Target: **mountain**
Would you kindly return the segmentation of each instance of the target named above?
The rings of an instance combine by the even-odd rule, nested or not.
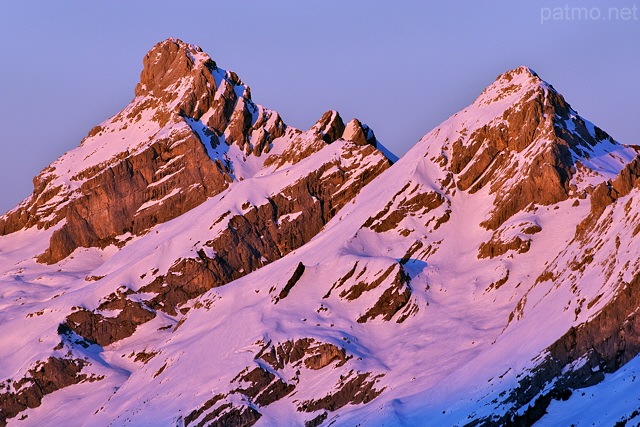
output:
[[[3,325],[0,353],[0,424],[23,425],[153,425],[552,425],[559,423],[625,423],[637,417],[640,394],[632,388],[640,348],[637,287],[640,281],[636,238],[640,225],[638,198],[640,163],[636,147],[619,144],[605,132],[580,116],[551,85],[525,66],[503,73],[470,105],[428,133],[397,162],[377,140],[372,130],[355,118],[346,124],[336,111],[328,111],[306,132],[287,126],[278,113],[253,103],[249,88],[232,72],[223,70],[197,46],[168,38],[148,52],[133,101],[121,112],[91,130],[79,147],[65,154],[34,178],[34,194],[0,218],[0,321]],[[608,394],[610,389],[626,395],[624,400]],[[607,408],[588,412],[576,408]]]

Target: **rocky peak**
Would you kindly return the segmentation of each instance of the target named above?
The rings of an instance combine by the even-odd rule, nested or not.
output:
[[[345,125],[339,113],[335,110],[327,110],[322,116],[311,128],[313,130],[319,133],[325,142],[330,143],[341,137],[345,129]]]
[[[141,74],[140,81],[135,90],[136,96],[143,96],[149,94],[160,96],[163,91],[173,85],[183,77],[189,76],[196,70],[206,68],[212,70],[217,69],[215,62],[198,46],[193,44],[188,44],[176,38],[168,38],[154,46],[145,56],[143,60],[143,70]]]
[[[104,246],[115,242],[115,237],[127,232],[142,233],[152,225],[169,220],[191,209],[227,187],[232,178],[231,161],[221,157],[226,150],[211,151],[219,142],[238,145],[244,153],[258,156],[270,150],[272,141],[285,134],[286,126],[277,113],[251,102],[249,89],[236,74],[218,68],[213,60],[197,46],[171,38],[155,45],[144,58],[140,81],[135,90],[136,98],[119,113],[94,128],[78,147],[59,158],[34,179],[34,193],[20,205],[0,219],[0,235],[9,234],[28,227],[49,228],[66,219],[65,224],[53,234],[50,245],[41,261],[58,262],[78,247]]]
[[[311,128],[311,130],[317,132],[326,143],[330,143],[340,138],[355,142],[361,145],[368,144],[376,146],[376,139],[372,129],[355,118],[348,122],[346,127],[343,120],[338,112],[334,110],[328,110]]]
[[[488,115],[501,116],[508,121],[508,115],[525,108],[537,107],[535,113],[539,114],[545,118],[552,120],[556,117],[565,120],[576,114],[562,96],[548,83],[540,78],[536,72],[525,66],[521,66],[515,69],[506,72],[497,77],[495,81],[483,91],[470,107],[483,110]]]
[[[580,117],[557,91],[528,67],[520,67],[502,74],[468,107],[451,118],[441,129],[454,130],[444,140],[441,151],[447,159],[446,169],[453,173],[458,189],[473,193],[487,186],[495,197],[494,204],[495,208],[483,225],[490,229],[496,229],[515,213],[532,204],[550,205],[587,191],[586,185],[579,186],[571,185],[578,162],[589,163],[589,159],[609,153],[620,148],[607,134]],[[594,174],[603,180],[607,177],[595,166]],[[612,158],[613,163],[618,163],[621,169],[625,163]],[[594,148],[603,141],[602,150]]]
[[[496,78],[496,80],[483,91],[476,100],[473,105],[479,106],[484,105],[488,105],[508,97],[513,101],[519,97],[521,97],[525,94],[531,94],[538,91],[548,89],[550,86],[539,77],[537,73],[525,66],[521,66],[517,68],[503,73]]]
[[[343,134],[343,139],[350,140],[357,143],[361,145],[370,144],[376,147],[376,140],[375,135],[371,129],[366,125],[362,124],[359,120],[354,118],[347,125]]]
[[[144,66],[139,83],[136,88],[136,96],[144,99],[139,104],[138,109],[154,108],[157,112],[153,118],[162,125],[171,122],[180,122],[183,118],[207,135],[205,144],[217,145],[222,140],[229,145],[237,144],[247,155],[252,154],[258,156],[269,151],[271,142],[284,134],[286,126],[278,114],[253,103],[250,89],[238,76],[235,72],[220,69],[213,60],[196,45],[186,43],[174,38],[170,38],[157,44],[148,52],[143,61]]]
[[[543,82],[535,71],[530,68],[526,66],[520,66],[514,69],[506,71],[496,78],[494,84],[500,82],[505,82],[510,83],[514,79],[520,79],[524,81],[528,81],[537,84]]]
[[[535,141],[540,145],[547,145],[554,140],[554,119],[558,114],[567,117],[568,104],[552,87],[539,78],[537,74],[527,67],[520,67],[500,75],[493,84],[486,88],[471,105],[458,114],[458,123],[457,138],[450,146],[445,143],[445,149],[450,152],[451,163],[450,168],[453,173],[459,175],[459,187],[466,191],[478,176],[467,169],[480,164],[482,172],[499,153],[519,153],[532,148],[531,144]],[[543,151],[542,147],[528,151],[536,152]]]

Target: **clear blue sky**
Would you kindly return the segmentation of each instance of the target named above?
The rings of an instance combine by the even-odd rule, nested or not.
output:
[[[223,68],[236,71],[251,88],[254,101],[281,113],[286,123],[306,130],[326,109],[337,109],[346,121],[355,116],[372,127],[380,140],[399,156],[424,134],[470,102],[500,73],[523,64],[530,67],[562,93],[577,111],[624,143],[640,144],[640,66],[640,11],[608,20],[608,7],[637,7],[640,1],[593,2],[586,0],[547,1],[352,1],[348,0],[242,1],[55,1],[3,0],[0,5],[0,123],[2,151],[0,158],[0,211],[6,211],[32,192],[31,178],[65,151],[74,148],[92,127],[119,111],[132,99],[144,54],[157,42],[171,36],[200,45]],[[586,7],[591,15],[586,17],[553,7]]]

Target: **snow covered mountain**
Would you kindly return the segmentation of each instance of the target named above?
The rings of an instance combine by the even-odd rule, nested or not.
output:
[[[0,219],[0,386],[0,425],[29,425],[179,425],[511,425],[637,422],[639,392],[632,388],[640,345],[638,244],[634,238],[640,229],[640,160],[635,147],[622,145],[576,113],[558,92],[526,66],[504,73],[470,105],[430,132],[396,163],[368,126],[355,119],[345,124],[337,111],[328,111],[308,132],[288,127],[277,113],[252,102],[249,88],[232,72],[222,70],[199,47],[168,38],[147,53],[135,98],[123,111],[93,129],[79,147],[63,155],[34,179],[34,193]],[[582,410],[596,401],[606,410]],[[626,393],[624,401],[607,391]]]

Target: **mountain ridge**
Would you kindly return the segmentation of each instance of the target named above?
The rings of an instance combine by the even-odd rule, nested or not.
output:
[[[144,425],[272,425],[276,424],[337,425],[432,422],[442,425],[532,424],[540,419],[551,403],[594,381],[591,372],[616,370],[639,352],[634,346],[625,347],[618,333],[636,309],[632,296],[639,268],[633,237],[639,228],[636,203],[639,171],[637,149],[617,143],[603,131],[579,116],[553,88],[526,66],[502,74],[473,103],[424,136],[406,155],[392,164],[370,128],[355,119],[345,124],[337,111],[329,110],[306,132],[286,126],[277,113],[252,103],[248,87],[193,45],[169,38],[149,51],[133,103],[93,131],[77,152],[105,155],[111,133],[143,148],[59,177],[46,168],[32,197],[2,218],[1,321],[8,326],[2,337],[16,346],[2,350],[0,420],[10,424],[52,422],[74,416],[79,424]],[[140,193],[116,228],[103,216],[92,225],[88,212],[111,213],[130,192]],[[66,196],[46,194],[48,183],[80,173],[85,181]],[[561,350],[575,333],[584,338],[565,355]],[[144,137],[127,138],[123,132],[140,132]],[[100,203],[85,202],[101,191]],[[121,189],[108,186],[120,177]],[[556,365],[544,357],[556,354]],[[156,208],[152,216],[138,214]]]

